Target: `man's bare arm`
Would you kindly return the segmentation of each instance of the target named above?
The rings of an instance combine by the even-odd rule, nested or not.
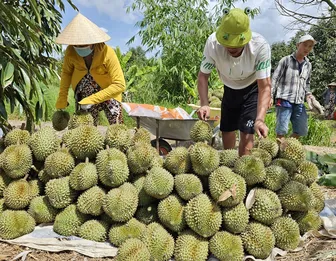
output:
[[[260,121],[264,122],[267,111],[268,110],[271,98],[271,80],[268,76],[268,78],[260,79],[257,80],[258,86],[258,99],[257,114],[256,121]]]
[[[198,87],[198,91],[201,103],[201,106],[207,106],[209,105],[208,100],[208,81],[210,74],[206,74],[200,71],[198,75],[198,79],[197,83]]]
[[[200,71],[198,75],[198,82],[197,80],[198,87],[198,91],[201,103],[201,106],[197,112],[198,113],[198,117],[202,120],[206,120],[210,115],[210,111],[208,99],[208,81],[210,74],[207,74],[203,73]]]

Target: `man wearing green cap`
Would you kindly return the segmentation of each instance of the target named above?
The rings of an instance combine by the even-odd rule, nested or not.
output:
[[[235,147],[236,139],[235,131],[240,130],[239,156],[248,154],[253,146],[253,138],[255,131],[259,137],[266,137],[268,133],[268,129],[264,121],[267,110],[270,104],[271,96],[271,82],[270,78],[271,70],[271,49],[264,37],[259,34],[252,32],[249,24],[248,9],[243,10],[236,8],[231,10],[227,10],[217,31],[208,37],[204,50],[204,54],[198,76],[198,88],[201,104],[198,114],[200,119],[205,120],[209,117],[210,113],[208,98],[208,79],[213,68],[216,68],[220,78],[224,84],[224,95],[222,100],[220,130],[221,128],[224,149],[231,149]]]

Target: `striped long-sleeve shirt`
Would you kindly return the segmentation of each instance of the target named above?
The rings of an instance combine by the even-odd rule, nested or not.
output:
[[[304,60],[300,73],[300,65],[295,56],[295,53],[282,58],[273,74],[272,79],[272,98],[287,100],[288,101],[295,104],[303,104],[305,100],[306,95],[311,94],[310,87],[310,83],[311,71],[312,67],[307,57],[304,58]]]

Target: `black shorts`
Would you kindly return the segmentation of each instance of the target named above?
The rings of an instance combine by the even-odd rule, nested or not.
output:
[[[257,114],[258,88],[257,81],[249,86],[243,89],[237,90],[224,86],[224,95],[222,100],[221,109],[221,113],[220,130],[225,132],[229,132],[234,131],[239,129],[241,132],[249,134],[254,134],[254,122],[256,118]]]

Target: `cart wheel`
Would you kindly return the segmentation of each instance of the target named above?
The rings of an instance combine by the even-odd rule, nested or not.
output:
[[[159,154],[162,155],[167,155],[172,149],[172,148],[168,142],[160,138],[159,139]],[[156,139],[152,139],[154,140],[151,140],[151,144],[155,149],[156,147]]]

